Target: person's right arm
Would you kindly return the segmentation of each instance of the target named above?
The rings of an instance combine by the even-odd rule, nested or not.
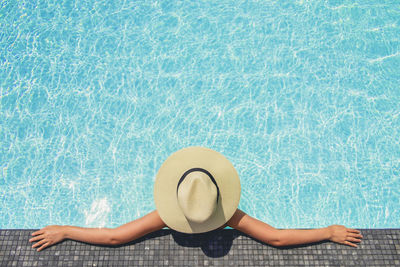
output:
[[[65,239],[70,239],[93,244],[116,245],[123,244],[141,237],[149,233],[163,228],[166,226],[159,216],[157,211],[153,211],[143,217],[113,229],[109,228],[87,228],[72,226],[62,226],[56,225],[44,227],[44,228],[32,233],[33,238],[28,241],[33,242],[38,241],[32,247],[34,248],[39,247],[36,251],[40,251],[45,248],[60,242]]]
[[[305,244],[327,240],[338,243],[348,245],[353,247],[357,247],[356,243],[361,242],[362,236],[358,230],[347,228],[345,226],[337,225],[332,225],[328,227],[315,229],[277,229],[271,226],[248,215],[241,210],[237,209],[234,215],[228,222],[228,226],[236,229],[248,235],[265,243],[275,246],[285,246]]]

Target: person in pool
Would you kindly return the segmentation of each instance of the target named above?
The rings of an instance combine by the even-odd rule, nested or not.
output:
[[[238,209],[241,188],[238,174],[232,164],[221,154],[211,149],[200,147],[188,147],[180,150],[172,154],[162,165],[157,173],[154,188],[154,197],[156,210],[140,218],[115,228],[89,228],[54,225],[45,227],[32,233],[32,237],[28,242],[36,242],[32,247],[40,251],[65,239],[70,239],[93,244],[112,245],[120,245],[139,238],[149,233],[168,227],[181,233],[203,233],[228,226],[238,230],[260,241],[273,246],[286,246],[312,243],[326,240],[354,247],[364,238],[358,230],[339,225],[332,225],[324,228],[304,230],[296,229],[277,229],[250,216]]]

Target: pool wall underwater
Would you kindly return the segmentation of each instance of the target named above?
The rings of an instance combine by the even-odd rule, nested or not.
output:
[[[400,228],[400,56],[400,4],[396,1],[294,1],[287,3],[272,1],[202,1],[195,3],[191,1],[44,1],[1,1],[0,9],[0,229],[30,229],[52,224],[67,224],[96,227],[115,227],[144,215],[154,209],[153,184],[158,168],[172,152],[188,146],[205,146],[223,153],[233,164],[240,175],[242,192],[239,209],[278,228],[308,228],[339,224],[360,228]]]

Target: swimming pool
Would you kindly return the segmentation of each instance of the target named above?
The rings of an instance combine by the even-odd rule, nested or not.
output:
[[[152,1],[63,1],[40,1],[39,5],[25,1],[2,1],[0,12],[0,228],[38,228],[48,224],[67,224],[98,227],[114,227],[141,216],[154,209],[152,186],[158,167],[171,153],[183,147],[197,145],[209,147],[224,154],[238,170],[242,185],[241,209],[276,227],[317,227],[335,223],[359,228],[381,228],[400,227],[400,107],[400,20],[400,6],[397,1],[344,1],[295,1],[288,3],[273,1]]]

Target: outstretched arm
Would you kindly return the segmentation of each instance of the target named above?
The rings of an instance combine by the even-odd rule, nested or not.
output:
[[[327,240],[354,247],[358,247],[355,243],[361,242],[362,236],[358,230],[346,228],[346,227],[338,225],[334,225],[324,228],[305,230],[289,229],[279,230],[263,222],[251,217],[242,211],[237,209],[234,215],[228,222],[228,226],[236,229],[248,235],[265,243],[275,246],[284,246],[304,244]]]
[[[94,244],[117,245],[126,243],[139,238],[149,233],[163,228],[166,226],[159,216],[157,211],[153,211],[143,217],[113,229],[109,228],[87,228],[71,226],[57,226],[59,225],[48,226],[31,234],[35,236],[28,241],[30,242],[39,241],[31,247],[35,248],[38,247],[37,252],[47,247],[55,244],[65,239],[70,239],[84,242]]]

